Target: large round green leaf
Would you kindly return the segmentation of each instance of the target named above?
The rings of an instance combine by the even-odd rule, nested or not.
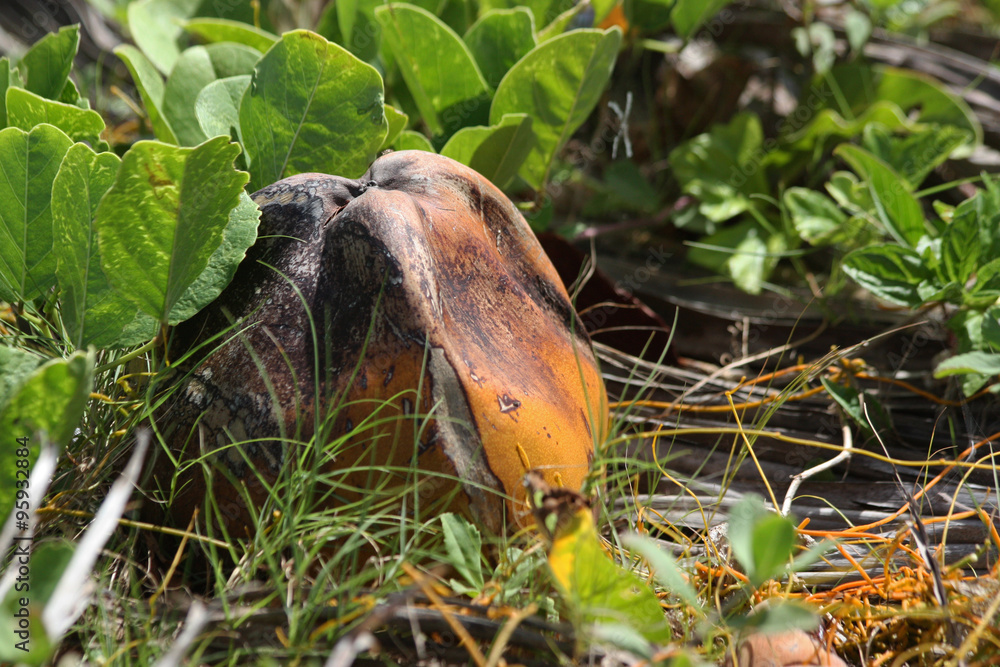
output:
[[[384,110],[382,81],[377,71],[342,48],[309,31],[300,30],[287,33],[261,59],[240,105],[239,118],[254,190],[291,175],[312,171],[355,177],[363,173],[375,156],[386,134],[387,126]]]
[[[115,183],[101,201],[97,211],[96,220],[103,269],[112,285],[149,315],[163,323],[177,323],[171,311],[191,285],[199,278],[222,243],[231,212],[239,203],[248,174],[233,169],[233,162],[239,151],[238,145],[230,143],[227,137],[218,137],[192,148],[181,148],[153,141],[138,141],[125,155]]]

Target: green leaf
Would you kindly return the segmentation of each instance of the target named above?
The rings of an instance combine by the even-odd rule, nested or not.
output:
[[[0,406],[6,404],[30,375],[43,363],[44,359],[36,354],[17,348],[5,346],[0,346]]]
[[[383,141],[380,151],[391,147],[397,138],[405,129],[409,119],[408,115],[392,106],[387,104],[384,108],[388,127],[385,139]]]
[[[531,116],[536,139],[530,155],[520,170],[520,175],[536,190],[541,189],[547,181],[553,160],[557,152],[589,115],[596,105],[610,78],[621,40],[621,30],[613,28],[607,31],[591,30],[575,30],[539,45],[518,62],[502,80],[496,92],[490,111],[490,124],[497,125],[506,114],[525,113]]]
[[[179,145],[190,146],[200,144],[209,138],[202,129],[196,113],[196,100],[202,89],[217,79],[241,75],[251,75],[261,53],[249,47],[228,43],[192,47],[184,51],[177,60],[165,85],[162,110],[175,134]]]
[[[114,153],[97,154],[84,144],[79,143],[72,146],[64,159],[53,184],[52,207],[54,250],[57,261],[57,274],[61,291],[62,315],[72,345],[77,348],[93,345],[100,347],[110,347],[121,337],[123,329],[136,317],[137,307],[113,289],[101,269],[96,230],[93,223],[101,197],[112,187],[121,161]]]
[[[646,536],[638,534],[623,535],[623,543],[629,550],[638,554],[648,562],[652,572],[663,588],[678,596],[688,605],[699,611],[703,612],[702,604],[696,592],[671,554],[656,545],[652,539]]]
[[[671,13],[671,21],[677,33],[686,40],[704,23],[731,1],[729,0],[677,0]]]
[[[814,245],[824,245],[842,241],[840,232],[844,229],[848,218],[835,203],[821,193],[807,188],[793,187],[785,191],[782,200],[800,237]]]
[[[42,124],[27,132],[17,128],[6,128],[0,132],[0,169],[4,173],[0,183],[0,299],[12,303],[32,299],[41,295],[55,283],[56,260],[53,254],[52,215],[50,206],[52,186],[61,161],[73,142],[69,137],[52,125]]]
[[[531,118],[526,114],[508,114],[503,117],[498,125],[487,127],[482,126],[465,128],[455,133],[445,146],[441,149],[441,154],[468,165],[502,189],[510,183],[530,152],[534,141]]]
[[[760,633],[778,633],[796,629],[809,631],[817,628],[818,618],[815,609],[802,603],[785,600],[776,603],[767,605],[757,609],[751,614],[747,615],[732,616],[726,619],[726,624],[731,628],[743,631],[752,631]]]
[[[953,356],[940,363],[935,370],[934,375],[937,379],[954,375],[975,373],[991,376],[1000,374],[1000,354],[982,351],[973,351]]]
[[[30,441],[33,458],[37,455],[39,444],[35,437],[38,432],[44,433],[49,440],[61,447],[69,442],[80,423],[92,389],[95,353],[91,351],[86,353],[76,352],[68,358],[49,361],[38,368],[20,387],[7,403],[0,407],[0,429],[9,438],[27,437]],[[13,489],[14,465],[9,463],[0,469],[0,493]],[[7,443],[1,450],[9,455],[12,443]],[[0,502],[0,507],[10,507],[6,502]]]
[[[7,126],[6,96],[9,88],[16,87],[14,79],[17,73],[11,69],[9,57],[5,57],[0,58],[0,125],[0,129]]]
[[[168,143],[177,144],[177,139],[175,133],[162,111],[164,95],[164,83],[162,77],[150,61],[137,49],[129,45],[120,45],[114,49],[114,53],[125,63],[141,96],[150,124],[157,139]],[[138,3],[132,3],[131,7]]]
[[[24,55],[19,63],[18,68],[27,90],[49,100],[58,100],[69,80],[69,76],[79,43],[79,25],[61,27],[57,33],[49,33],[36,42]]]
[[[564,12],[573,7],[575,3],[571,0],[530,0],[519,2],[512,0],[484,0],[479,3],[481,15],[489,11],[500,9],[513,9],[522,6],[530,10],[533,17],[535,27],[539,30],[543,29]]]
[[[986,263],[976,269],[976,280],[971,292],[968,296],[970,300],[970,306],[972,299],[979,300],[986,300],[978,307],[984,307],[1000,299],[1000,257]]]
[[[575,623],[580,631],[588,630],[594,624],[627,626],[640,633],[647,642],[666,643],[672,639],[672,634],[659,601],[652,589],[631,571],[620,566],[610,559],[602,547],[588,509],[574,515],[554,538],[549,554],[549,566],[561,595],[569,607]]]
[[[918,290],[921,283],[928,281],[933,277],[918,253],[908,248],[894,245],[884,245],[852,251],[843,259],[843,270],[857,283],[879,297],[891,302],[912,307],[919,307],[924,301]]]
[[[461,127],[485,121],[489,97],[487,85],[471,53],[459,36],[438,18],[424,9],[404,4],[391,3],[375,9],[375,18],[383,28],[383,40],[392,52],[408,88],[427,126],[433,135],[447,135]]]
[[[27,131],[40,124],[47,123],[60,129],[75,141],[85,141],[102,150],[107,149],[107,144],[99,138],[106,126],[100,114],[94,111],[48,99],[27,90],[18,88],[10,88],[7,93],[8,126],[20,128]]]
[[[92,349],[86,353],[77,352],[66,359],[56,359],[39,366],[0,407],[0,430],[8,440],[0,450],[0,516],[9,517],[17,489],[24,489],[23,477],[37,459],[41,446],[39,434],[61,449],[68,443],[78,428],[92,390],[95,353]]]
[[[975,146],[982,143],[983,131],[976,115],[961,97],[949,91],[943,84],[927,74],[908,69],[888,67],[874,67],[878,80],[878,86],[875,93],[877,98],[893,101],[908,113],[914,113],[919,123],[954,127],[967,132],[967,140],[962,150],[952,151],[952,157],[967,157]]]
[[[788,247],[787,241],[782,235],[769,233],[753,220],[745,219],[706,237],[698,243],[692,243],[687,258],[691,262],[729,276],[740,289],[752,294],[759,294],[764,283]]]
[[[748,113],[739,113],[728,123],[714,126],[709,132],[695,137],[676,148],[669,154],[669,161],[684,192],[698,198],[700,212],[712,221],[719,222],[729,219],[755,206],[753,195],[771,192],[762,162],[764,154],[762,130],[758,116]]]
[[[738,503],[733,509],[728,526],[728,536],[735,557],[743,567],[752,585],[758,587],[765,582],[782,574],[786,569],[793,554],[795,541],[795,528],[789,519],[765,509],[762,499],[758,496],[750,494]]]
[[[756,521],[753,530],[753,556],[754,570],[750,577],[751,583],[758,586],[773,578],[779,577],[787,567],[792,556],[795,543],[795,527],[788,518],[777,514],[769,514]]]
[[[471,26],[462,39],[474,57],[488,85],[494,90],[506,74],[518,61],[536,46],[533,17],[527,7],[517,7],[512,9],[492,10],[485,13]]]
[[[238,205],[229,214],[229,220],[223,231],[221,243],[212,255],[205,269],[185,292],[170,312],[170,323],[183,321],[193,316],[218,297],[226,286],[231,282],[239,265],[245,257],[247,249],[256,241],[260,210],[246,192],[240,192]]]
[[[127,12],[129,32],[137,45],[154,66],[165,75],[171,71],[181,52],[179,40],[184,31],[184,22],[194,14],[203,0],[138,0],[128,5]]]
[[[382,38],[382,30],[374,15],[374,10],[383,4],[383,0],[345,0],[327,5],[316,31],[341,45],[361,60],[372,63],[379,57]],[[386,70],[392,69],[392,60],[384,58],[387,53],[383,53]]]
[[[469,586],[476,595],[482,591],[485,585],[482,569],[482,551],[481,538],[478,530],[465,519],[450,513],[441,514],[441,520],[447,557],[447,561],[464,580],[463,584]]]
[[[381,146],[387,130],[381,79],[377,71],[338,46],[311,32],[300,30],[287,33],[259,62],[250,85],[240,105],[240,126],[249,163],[253,189],[259,189],[285,177],[304,172],[317,171],[355,178],[364,172]]]
[[[867,151],[857,146],[849,144],[842,144],[833,152],[846,161],[867,185],[874,204],[876,217],[897,242],[908,247],[915,247],[920,239],[926,234],[922,209],[917,201],[906,187],[905,181],[884,162]]]
[[[223,137],[218,137],[193,148],[181,148],[150,141],[139,141],[125,154],[114,185],[101,200],[96,217],[102,267],[112,285],[149,315],[164,324],[176,324],[171,310],[209,264],[209,260],[219,247],[232,210],[238,205],[248,174],[232,169],[240,148]]]
[[[840,206],[855,214],[866,214],[874,209],[875,205],[868,187],[858,179],[856,175],[851,172],[843,171],[836,171],[831,176],[825,187],[827,191]]]
[[[251,75],[240,75],[216,80],[204,87],[199,93],[194,105],[194,111],[202,132],[208,137],[224,135],[242,144],[242,134],[239,123],[239,108],[241,100],[251,81]]]
[[[976,194],[960,203],[952,212],[951,225],[961,218],[969,218],[974,220],[979,232],[980,256],[986,258],[995,258],[1000,256],[1000,186],[997,181],[984,174],[983,179],[984,189],[978,190]]]
[[[886,128],[875,124],[864,127],[862,146],[891,167],[904,179],[907,189],[912,191],[920,185],[934,168],[944,162],[955,149],[969,142],[970,136],[968,131],[952,126],[944,126],[914,131],[910,134],[899,136],[889,132]]]
[[[860,52],[872,34],[872,23],[868,15],[855,9],[850,9],[844,19],[844,27],[851,50],[856,53]]]
[[[650,33],[662,30],[671,24],[671,14],[676,0],[623,0],[623,11],[630,26],[636,26],[644,33]]]
[[[184,29],[210,43],[227,42],[245,45],[263,53],[273,46],[280,38],[269,32],[243,22],[219,18],[199,18],[189,19],[183,23]]]
[[[940,266],[943,272],[941,277],[944,282],[953,281],[964,285],[977,269],[981,255],[982,247],[979,236],[978,221],[972,216],[964,215],[953,216],[952,222],[948,224],[941,238],[941,259]]]
[[[435,151],[430,141],[422,134],[418,132],[410,130],[406,130],[400,133],[394,144],[394,149],[399,151],[406,150],[421,150],[434,153]]]
[[[992,306],[984,312],[981,322],[981,339],[983,346],[993,351],[1000,351],[1000,306]],[[999,258],[993,262],[1000,262]]]
[[[849,417],[869,434],[873,432],[881,433],[893,427],[890,417],[881,404],[871,393],[863,392],[852,386],[847,386],[836,383],[827,378],[822,377],[821,382],[827,392]],[[862,395],[866,406],[862,407]]]
[[[803,149],[812,150],[816,143],[827,138],[847,138],[860,134],[867,125],[880,124],[890,131],[899,130],[916,131],[933,127],[951,126],[967,132],[968,141],[953,153],[954,158],[966,156],[982,139],[982,128],[974,113],[961,98],[947,91],[940,83],[925,75],[908,70],[882,66],[871,66],[855,62],[839,65],[823,76],[817,76],[802,95],[799,109],[789,116],[797,121],[786,125],[784,132],[788,140]]]

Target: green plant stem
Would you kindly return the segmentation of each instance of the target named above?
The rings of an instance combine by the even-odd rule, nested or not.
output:
[[[135,350],[120,357],[113,361],[95,368],[95,374],[106,372],[124,364],[149,351],[155,348],[158,338],[154,338],[145,344]]]

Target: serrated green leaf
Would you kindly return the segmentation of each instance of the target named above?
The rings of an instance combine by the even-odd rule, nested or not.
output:
[[[249,86],[251,79],[250,74],[219,79],[205,86],[198,94],[194,107],[195,114],[202,131],[208,137],[224,135],[242,144],[242,134],[239,124],[239,107],[242,97]]]
[[[508,114],[503,117],[498,125],[487,127],[480,126],[464,128],[455,133],[441,150],[441,154],[456,160],[469,166],[491,181],[499,188],[505,188],[516,175],[518,170],[531,151],[534,141],[531,118],[526,114]]]
[[[58,32],[47,34],[35,43],[24,55],[19,63],[18,68],[27,90],[49,100],[59,100],[60,96],[69,80],[69,76],[79,43],[79,25],[61,27]]]
[[[60,129],[75,141],[85,141],[100,150],[106,150],[107,144],[99,138],[105,127],[104,119],[95,111],[80,108],[74,105],[51,100],[24,89],[12,88],[7,91],[7,100],[8,126],[20,128],[27,131],[40,124],[47,123]]]
[[[129,70],[142,99],[150,124],[157,139],[172,144],[176,144],[178,139],[162,111],[164,92],[164,80],[150,61],[137,49],[129,45],[120,45],[114,49],[114,53],[124,62]]]
[[[255,49],[261,53],[265,52],[278,41],[279,37],[269,32],[243,22],[220,18],[203,18],[199,17],[188,20],[183,23],[184,29],[209,43],[226,42],[241,44]]]
[[[210,137],[203,131],[196,113],[196,101],[202,89],[217,79],[251,74],[260,56],[260,52],[249,47],[228,43],[220,43],[187,48],[177,60],[165,84],[162,110],[175,134],[179,145],[193,146],[203,142]]]
[[[676,32],[685,39],[689,37],[703,24],[715,15],[732,0],[677,0],[674,4],[670,18]]]
[[[833,152],[845,160],[867,185],[874,204],[876,217],[897,242],[908,247],[914,247],[925,234],[924,216],[919,204],[907,188],[905,182],[886,163],[860,147],[850,144],[842,144]]]
[[[465,581],[463,583],[469,586],[478,593],[482,591],[485,584],[482,569],[482,548],[480,535],[478,529],[463,518],[450,513],[445,513],[440,516],[442,525],[448,562]]]
[[[375,69],[315,33],[300,30],[288,33],[260,60],[240,107],[240,126],[249,163],[253,189],[259,189],[285,177],[312,170],[355,178],[365,171],[383,142],[387,131],[381,78]]]
[[[94,218],[101,198],[115,182],[120,160],[114,153],[97,154],[84,144],[78,143],[71,147],[63,161],[53,184],[52,203],[54,250],[57,261],[57,275],[61,291],[62,315],[72,345],[77,348],[93,345],[100,347],[111,347],[120,339],[124,327],[134,320],[138,308],[111,287],[101,268]]]
[[[4,176],[0,180],[0,300],[14,302],[33,299],[42,294],[55,283],[55,256],[51,253],[53,244],[51,202],[52,185],[61,162],[73,141],[60,130],[50,125],[42,124],[27,132],[18,128],[0,129],[0,170]]]
[[[512,9],[491,10],[483,14],[469,29],[464,36],[463,40],[472,54],[488,85],[494,90],[506,74],[516,63],[536,46],[534,21],[530,11],[525,7],[517,7]]]
[[[406,130],[400,133],[393,145],[394,149],[399,151],[406,150],[421,150],[434,153],[435,151],[430,141],[421,133],[411,130]]]
[[[149,60],[162,74],[166,75],[171,71],[181,52],[179,40],[184,31],[183,23],[195,14],[202,0],[138,0],[129,4],[127,9],[128,27],[134,41]]]
[[[541,189],[547,181],[553,160],[557,152],[588,116],[596,105],[610,78],[621,40],[621,30],[614,28],[606,31],[592,30],[575,30],[539,45],[520,60],[502,80],[496,92],[490,111],[490,123],[496,126],[506,114],[525,113],[532,117],[535,142],[531,152],[519,173],[532,188]]]
[[[911,249],[893,245],[884,245],[852,251],[843,259],[843,270],[856,282],[877,296],[891,302],[916,308],[924,302],[918,290],[919,285],[933,277],[918,254]]]
[[[225,137],[218,137],[192,148],[181,148],[150,141],[139,141],[125,154],[114,185],[102,199],[97,211],[96,222],[103,270],[114,287],[146,313],[163,324],[177,324],[171,310],[207,267],[210,259],[220,246],[232,210],[238,205],[248,175],[232,168],[240,148]]]
[[[425,123],[434,135],[447,135],[464,126],[486,122],[489,102],[488,87],[471,53],[459,36],[441,20],[426,10],[406,4],[391,3],[375,9],[374,16],[381,26],[383,41],[390,49]]]

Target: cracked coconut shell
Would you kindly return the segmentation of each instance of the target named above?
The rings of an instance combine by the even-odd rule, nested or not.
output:
[[[174,330],[170,345],[173,359],[193,349],[178,365],[185,378],[155,418],[176,458],[190,461],[205,452],[215,471],[210,480],[220,515],[230,529],[250,529],[245,495],[258,507],[285,464],[313,441],[308,465],[324,474],[323,507],[417,489],[421,506],[464,510],[487,530],[497,532],[531,522],[521,481],[528,468],[538,469],[549,484],[578,490],[589,471],[595,448],[607,432],[607,397],[588,338],[561,281],[525,220],[503,193],[476,172],[448,158],[420,151],[402,151],[381,156],[359,180],[314,173],[291,176],[252,195],[262,212],[258,239],[224,294],[195,317]],[[194,508],[204,506],[206,476],[199,465],[185,471],[168,509],[173,524],[186,525]],[[155,482],[168,489],[173,471],[161,457],[153,472]]]

